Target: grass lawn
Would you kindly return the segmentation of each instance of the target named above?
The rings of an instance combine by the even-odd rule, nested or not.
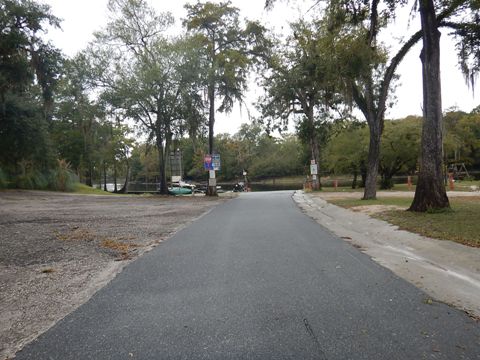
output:
[[[349,192],[362,192],[363,194],[364,189],[362,188],[352,189],[351,186],[338,186],[336,190],[331,184],[333,180],[330,180],[324,184],[322,182],[322,191],[326,191],[328,192],[332,191]],[[476,187],[480,189],[480,181],[468,181],[462,180],[464,181],[456,181],[454,184],[454,191],[472,191],[471,186]],[[395,184],[391,191],[410,191],[414,192],[416,187],[415,185],[412,185],[410,189],[407,184]],[[449,185],[447,185],[446,188],[447,191],[450,191]]]
[[[403,210],[389,210],[373,215],[375,217],[387,221],[392,224],[399,226],[399,228],[426,236],[439,239],[450,240],[467,245],[475,247],[480,247],[480,196],[475,197],[450,197],[451,209],[443,212],[433,213],[416,213]],[[391,198],[386,197],[376,200],[370,200],[366,201],[354,199],[328,200],[331,202],[342,207],[349,208],[357,206],[380,205],[394,205],[406,208],[410,206],[412,199],[402,198]]]

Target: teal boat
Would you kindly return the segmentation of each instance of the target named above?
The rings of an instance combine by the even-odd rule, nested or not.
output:
[[[183,195],[192,194],[192,190],[191,188],[183,187],[170,187],[169,189],[169,193],[172,195]]]

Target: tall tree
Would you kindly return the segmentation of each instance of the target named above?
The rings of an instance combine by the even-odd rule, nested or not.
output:
[[[223,112],[230,112],[235,102],[243,103],[243,96],[247,86],[248,70],[255,61],[256,57],[264,53],[267,48],[264,35],[265,29],[257,22],[246,21],[243,25],[239,18],[239,10],[231,5],[230,1],[217,3],[209,2],[184,5],[187,11],[187,17],[184,23],[188,30],[196,33],[198,41],[204,50],[202,56],[208,70],[205,82],[207,92],[209,111],[208,123],[209,133],[209,143],[208,150],[210,154],[214,154],[214,128],[216,111]],[[216,186],[208,186],[207,195],[216,195]],[[220,99],[221,103],[218,109],[215,103],[215,99]]]
[[[419,9],[421,20],[423,46],[421,54],[422,68],[423,98],[423,113],[424,119],[422,135],[422,146],[419,177],[414,199],[408,210],[422,212],[432,209],[442,209],[450,207],[444,184],[445,173],[443,163],[443,126],[441,94],[440,59],[440,33],[439,28],[441,24],[437,15],[437,8],[444,12],[448,12],[461,18],[460,22],[444,22],[445,26],[453,28],[458,41],[459,56],[463,71],[468,81],[473,84],[477,73],[480,69],[480,26],[479,22],[480,8],[478,1],[474,0],[468,1],[449,1],[437,4],[432,0],[419,0]]]
[[[442,117],[440,66],[440,34],[437,23],[435,7],[433,0],[419,0],[419,7],[421,19],[423,46],[421,54],[422,68],[423,100],[423,116],[422,145],[420,161],[420,170],[414,199],[409,211],[425,211],[432,208],[449,208],[449,202],[444,184],[443,153],[443,140]]]

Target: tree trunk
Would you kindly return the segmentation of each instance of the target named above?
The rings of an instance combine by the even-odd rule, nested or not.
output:
[[[423,37],[423,47],[421,55],[422,65],[423,95],[423,115],[424,119],[422,131],[422,145],[420,163],[420,169],[414,199],[409,209],[411,211],[424,212],[430,209],[442,209],[450,207],[443,180],[442,140],[443,142],[442,125],[441,84],[440,73],[440,32],[438,31],[433,0],[419,0]]]
[[[86,185],[90,187],[93,187],[93,165],[91,160],[88,160],[87,170]]]
[[[354,169],[353,172],[353,177],[352,186],[351,184],[352,189],[356,189],[357,187],[358,172],[357,169]]]
[[[166,195],[168,194],[168,190],[166,174],[166,157],[165,150],[163,144],[163,139],[161,136],[157,135],[157,140],[156,145],[158,153],[159,159],[159,176],[160,184],[159,193],[162,194]]]
[[[380,155],[381,129],[381,123],[375,119],[371,119],[369,122],[370,140],[369,144],[368,163],[367,162],[365,185],[363,200],[367,200],[376,199],[376,194],[377,178],[380,159]],[[370,116],[374,118],[371,114]]]
[[[209,108],[209,154],[213,156],[214,150],[214,133],[215,111],[215,89],[214,84],[210,84],[208,88]],[[208,182],[207,187],[207,191],[206,196],[218,196],[216,186],[211,186]],[[208,172],[208,181],[210,181],[210,176]]]
[[[114,184],[114,193],[118,193],[117,180],[117,166],[116,161],[117,160],[113,159],[113,166],[114,172],[113,176]]]
[[[126,175],[123,187],[120,189],[120,193],[124,194],[128,193],[128,188],[130,173],[130,167],[129,162],[130,161],[126,160],[126,167],[127,167],[126,171]]]
[[[104,191],[106,192],[108,191],[107,186],[107,182],[106,165],[106,161],[104,161],[103,164],[104,181]]]
[[[366,179],[367,173],[367,168],[363,159],[361,162],[360,160],[360,168],[361,182],[360,186],[361,188],[365,188]]]
[[[380,188],[383,190],[388,190],[393,188],[394,187],[393,180],[393,176],[390,172],[386,171],[382,173],[381,178],[381,184]]]

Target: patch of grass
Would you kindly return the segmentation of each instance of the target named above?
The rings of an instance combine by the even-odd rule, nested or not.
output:
[[[410,191],[414,192],[416,187],[415,185],[412,185],[410,189],[408,185],[409,184],[400,183],[402,184],[394,184],[394,187],[390,190],[397,191]]]
[[[95,188],[93,188],[84,184],[79,183],[75,183],[73,187],[73,192],[79,194],[85,194],[90,195],[88,194],[99,195],[119,195],[112,193],[103,191],[103,190]]]
[[[322,190],[318,191],[318,192],[354,192],[363,193],[364,188],[360,188],[352,189],[351,186],[338,186],[335,190],[335,187],[331,186],[325,186],[323,183],[322,185]],[[316,192],[317,192],[317,191],[313,191]]]
[[[480,247],[480,196],[476,197],[466,197],[450,198],[451,209],[421,213],[399,210],[389,210],[373,215],[374,217],[379,218],[397,226],[401,229],[434,238],[453,241],[473,247]],[[348,199],[332,200],[331,202],[342,207],[349,208],[357,206],[376,205],[395,205],[405,207],[409,207],[412,201],[410,198],[389,198],[385,197],[377,200],[364,200]]]
[[[350,208],[358,206],[381,205],[393,205],[405,207],[409,207],[412,201],[412,198],[390,197],[383,197],[376,200],[347,199],[333,199],[328,201],[336,205],[346,208]]]
[[[471,187],[475,187],[478,189],[480,189],[480,181],[469,181],[464,180],[460,181],[456,181],[454,184],[454,190],[457,191],[472,191]],[[449,190],[449,188],[447,185],[447,190]]]

